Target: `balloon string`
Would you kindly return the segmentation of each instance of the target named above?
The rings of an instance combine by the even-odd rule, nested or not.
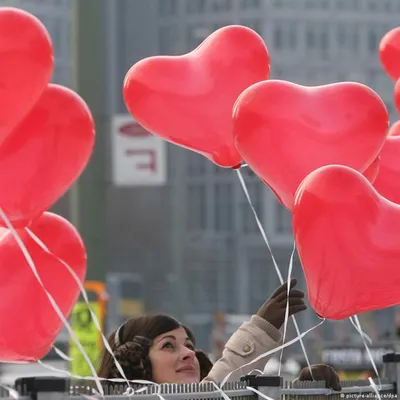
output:
[[[366,341],[365,335],[363,331],[359,320],[356,314],[352,317],[348,317],[353,325],[361,336],[369,358],[373,367],[375,373],[378,379],[379,385],[381,387],[382,387],[381,380],[377,367],[371,353]],[[379,400],[381,400],[379,393],[380,392],[377,392],[376,386],[373,385],[373,387],[378,396]],[[354,321],[353,323],[353,319],[354,317]]]
[[[56,313],[64,324],[68,330],[73,340],[76,344],[81,352],[84,358],[88,364],[93,376],[97,378],[96,380],[96,384],[100,392],[104,395],[103,389],[101,385],[94,367],[91,362],[87,354],[70,326],[52,295],[48,292],[43,283],[39,275],[35,264],[32,258],[20,237],[13,227],[11,223],[5,214],[2,208],[0,206],[0,216],[3,220],[10,231],[15,240],[22,252],[26,260],[36,279],[41,287],[48,298],[52,306]]]
[[[106,350],[110,353],[117,368],[122,377],[129,386],[129,382],[120,364],[115,357],[110,345],[107,339],[103,334],[99,321],[96,314],[95,314],[90,306],[88,295],[81,281],[78,276],[75,272],[67,263],[51,252],[48,248],[30,229],[27,228],[25,229],[28,234],[43,250],[57,259],[69,272],[77,284],[83,297],[85,302],[88,307],[92,319],[96,328],[100,334],[104,345]]]
[[[295,243],[294,244],[293,249],[291,255],[289,263],[288,274],[287,283],[288,281],[287,288],[287,296],[285,313],[283,336],[283,340],[282,338],[283,343],[284,343],[286,339],[287,327],[289,315],[289,303],[290,283],[291,275],[293,267],[293,261],[296,248]],[[284,350],[283,348],[281,352],[280,359],[278,373],[279,377],[281,374],[281,369]]]
[[[259,218],[251,200],[247,187],[240,169],[236,170],[240,182],[246,197],[254,215],[257,225],[270,253],[275,269],[281,284],[284,283],[282,274],[276,261],[274,256],[266,234],[264,229]],[[310,362],[303,342],[300,338],[300,343],[308,366],[312,379],[314,379],[312,371]],[[301,335],[296,319],[294,315],[291,315],[298,337]]]

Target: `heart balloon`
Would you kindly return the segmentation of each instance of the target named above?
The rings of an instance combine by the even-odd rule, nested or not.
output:
[[[214,32],[196,49],[190,53],[182,56],[160,56],[147,58],[134,65],[127,74],[124,83],[123,94],[126,106],[137,122],[150,132],[172,143],[202,154],[221,167],[238,167],[241,163],[241,157],[237,151],[232,136],[232,108],[237,98],[244,89],[256,82],[268,79],[270,71],[269,53],[261,37],[251,29],[241,26],[228,26]]]
[[[394,203],[400,204],[400,165],[399,161],[400,157],[400,136],[398,136],[399,132],[390,135],[386,140],[381,152],[381,159],[379,172],[375,181],[374,184],[375,189],[383,196]]]
[[[399,78],[396,82],[394,90],[394,103],[398,113],[400,114],[400,80]]]
[[[400,252],[400,206],[389,201],[381,196],[377,192],[363,175],[348,167],[337,165],[330,165],[315,170],[303,181],[296,195],[293,211],[293,227],[296,244],[307,282],[309,302],[320,317],[336,320],[343,319],[354,315],[400,304],[400,270],[399,266]]]
[[[44,92],[36,105],[16,129],[4,142],[0,149],[0,170],[8,172],[0,174],[0,205],[15,228],[26,226],[35,218],[48,209],[64,194],[77,178],[85,167],[93,150],[95,134],[94,124],[90,111],[82,99],[75,93],[65,87],[51,84]]]
[[[53,49],[50,36],[41,22],[34,16],[17,8],[0,7],[0,143],[35,104],[51,79],[54,64]]]
[[[44,357],[49,351],[56,337],[63,327],[63,323],[55,311],[42,287],[34,275],[11,232],[0,238],[0,288],[2,295],[0,306],[0,360],[4,362],[34,362]],[[83,283],[86,273],[87,261],[85,247],[76,229],[67,221],[61,217],[50,213],[45,213],[31,224],[30,231],[41,241],[40,245],[24,230],[17,231],[26,248],[31,256],[44,286],[53,298],[64,316],[68,318],[80,293],[78,284],[64,263],[69,266]],[[42,243],[46,246],[49,252],[42,248]]]
[[[380,43],[379,50],[379,55],[381,64],[386,72],[390,78],[396,81],[400,78],[400,65],[399,61],[400,57],[400,26],[388,32],[382,39]]]
[[[233,130],[239,152],[250,167],[275,193],[284,206],[291,210],[295,193],[302,180],[312,171],[324,165],[335,164],[347,165],[362,172],[366,171],[378,156],[386,138],[389,124],[389,117],[384,102],[373,90],[359,83],[344,82],[315,87],[307,87],[284,81],[270,80],[253,85],[244,91],[234,107],[233,120]]]

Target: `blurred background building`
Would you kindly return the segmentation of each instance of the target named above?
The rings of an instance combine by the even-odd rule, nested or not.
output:
[[[127,150],[130,145],[134,147],[138,127],[133,126],[122,99],[122,86],[125,74],[135,62],[153,55],[178,55],[192,50],[217,28],[232,24],[245,25],[257,31],[266,41],[271,57],[272,77],[306,85],[318,85],[341,81],[359,81],[376,90],[386,103],[393,122],[397,117],[393,105],[393,83],[386,77],[378,61],[378,43],[387,31],[400,24],[400,0],[46,0],[4,0],[0,4],[24,8],[39,17],[49,30],[55,46],[56,66],[53,81],[76,89],[88,103],[96,119],[97,131],[97,146],[89,166],[75,187],[54,207],[54,211],[73,221],[84,238],[89,254],[89,279],[107,281],[110,296],[107,332],[119,325],[124,318],[143,310],[169,312],[188,322],[195,330],[200,347],[210,350],[213,323],[215,314],[246,315],[254,313],[279,283],[269,252],[260,234],[253,215],[235,172],[217,167],[204,157],[165,143],[152,142],[157,161],[152,175],[142,174],[138,166],[149,161],[133,161]],[[272,194],[249,169],[242,168],[255,210],[265,227],[278,263],[285,277],[293,245],[290,214],[277,202]],[[311,334],[310,340],[346,342],[360,338],[348,321],[327,323]],[[361,322],[369,335],[377,337],[393,325],[393,310],[388,309],[364,315]],[[310,309],[297,318],[304,331],[319,321]],[[306,289],[301,267],[296,259],[293,274],[299,279],[301,288]]]

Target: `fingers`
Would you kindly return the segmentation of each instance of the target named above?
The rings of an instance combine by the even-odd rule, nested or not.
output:
[[[278,287],[273,293],[271,297],[271,298],[275,298],[282,293],[287,293],[287,288],[288,284],[286,281],[285,283]],[[297,284],[297,280],[296,278],[292,278],[290,281],[290,289],[292,289]]]
[[[289,310],[289,314],[290,316],[298,313],[307,309],[307,306],[304,304],[300,305],[298,305],[290,307]]]
[[[289,298],[304,298],[304,296],[305,296],[303,291],[296,289],[294,289],[289,292]],[[282,292],[284,293],[280,293],[275,299],[277,303],[282,303],[287,301],[287,292]]]
[[[314,379],[316,380],[320,380],[325,381],[327,389],[328,388],[330,388],[334,390],[340,391],[341,389],[340,381],[339,377],[336,372],[332,367],[325,365],[319,365],[314,369],[313,368]],[[316,374],[314,374],[314,370],[316,371]]]
[[[311,366],[312,372],[312,376],[308,367],[303,369],[300,374],[299,380],[304,381],[310,381],[314,379],[316,381],[325,381],[326,387],[337,391],[341,390],[340,380],[338,375],[334,369],[330,366],[321,364],[322,365],[315,365]]]

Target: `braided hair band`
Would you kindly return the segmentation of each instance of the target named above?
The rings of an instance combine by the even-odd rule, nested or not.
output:
[[[133,342],[143,347],[148,349],[152,344],[152,340],[142,336],[137,335],[133,337],[132,342]],[[117,330],[115,334],[114,341],[115,347],[117,348],[122,345],[122,339],[124,331],[125,326],[124,322]]]

